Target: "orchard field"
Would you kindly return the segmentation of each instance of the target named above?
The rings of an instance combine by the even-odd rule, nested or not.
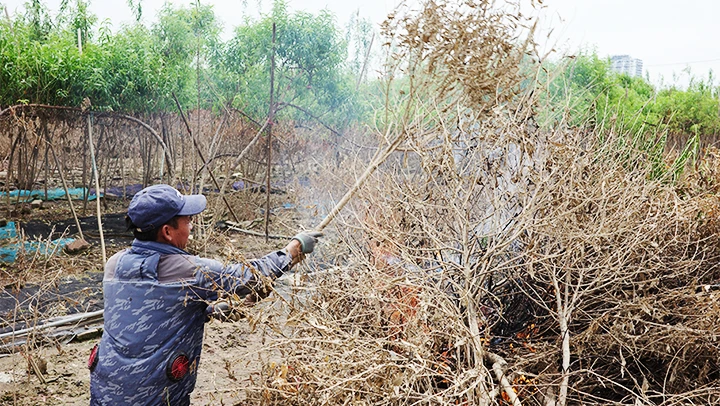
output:
[[[570,55],[539,54],[535,36],[536,21],[521,12],[521,1],[423,1],[418,8],[400,4],[379,28],[358,16],[341,28],[331,13],[294,12],[281,0],[268,13],[241,25],[225,40],[211,3],[196,1],[190,7],[167,4],[150,24],[140,23],[141,2],[129,2],[139,22],[114,29],[91,14],[88,0],[67,0],[55,16],[40,1],[30,0],[22,13],[0,15],[0,205],[4,218],[0,232],[0,405],[87,404],[89,399],[88,352],[102,334],[102,270],[106,259],[133,241],[122,220],[130,198],[142,187],[164,182],[208,197],[208,209],[196,222],[190,252],[227,261],[243,261],[281,247],[297,230],[323,227],[327,236],[302,265],[252,298],[236,298],[239,320],[209,322],[193,404],[275,405],[661,405],[720,403],[718,330],[720,269],[719,90],[712,75],[693,78],[687,87],[657,87],[646,80],[612,73],[609,61],[589,51]],[[69,246],[82,240],[89,244],[74,251]]]

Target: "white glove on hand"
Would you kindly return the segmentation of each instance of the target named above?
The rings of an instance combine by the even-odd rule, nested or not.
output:
[[[296,234],[292,239],[300,241],[302,253],[306,254],[308,253],[312,253],[314,249],[319,237],[323,237],[324,233],[317,231],[307,231]]]
[[[208,307],[207,311],[210,317],[224,322],[233,321],[239,321],[243,315],[236,309],[237,304],[227,300],[219,300]]]

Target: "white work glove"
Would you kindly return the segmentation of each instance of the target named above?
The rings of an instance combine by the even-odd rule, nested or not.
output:
[[[324,235],[322,232],[316,231],[305,231],[299,233],[292,238],[294,240],[298,240],[301,245],[301,250],[303,254],[312,253],[318,240],[318,238]]]
[[[238,305],[232,301],[223,299],[216,302],[209,306],[206,311],[210,317],[224,322],[231,321],[238,321],[241,319],[242,315],[236,308]]]

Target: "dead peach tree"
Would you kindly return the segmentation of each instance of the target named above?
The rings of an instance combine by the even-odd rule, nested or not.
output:
[[[255,319],[270,320],[277,336],[266,349],[275,356],[248,391],[248,398],[262,404],[511,404],[516,405],[717,403],[718,399],[717,295],[718,263],[718,198],[707,195],[708,173],[705,165],[687,166],[685,177],[676,177],[677,162],[663,162],[662,148],[647,147],[663,142],[660,136],[621,133],[606,125],[607,132],[573,128],[561,121],[555,127],[540,127],[535,119],[543,107],[542,87],[533,76],[522,76],[519,68],[533,66],[531,41],[524,39],[520,16],[483,0],[460,3],[426,2],[417,13],[400,10],[385,24],[389,44],[384,107],[377,115],[381,148],[402,137],[402,143],[370,179],[335,224],[341,241],[333,246],[334,266],[316,267],[292,293],[281,296],[284,306],[262,307]]]
[[[524,205],[538,192],[523,176],[542,167],[542,149],[533,123],[529,89],[521,87],[520,66],[530,50],[532,26],[523,28],[518,8],[497,9],[491,1],[469,1],[461,4],[426,2],[418,13],[401,9],[385,24],[389,44],[384,109],[378,112],[380,149],[402,140],[401,151],[384,163],[358,200],[354,217],[346,218],[341,226],[350,255],[345,265],[311,275],[313,291],[289,298],[290,312],[285,324],[295,331],[274,344],[286,361],[269,365],[260,387],[249,390],[249,397],[269,403],[328,404],[363,402],[367,404],[458,403],[493,404],[504,398],[517,405],[520,401],[503,357],[489,350],[490,328],[497,323],[502,298],[493,296],[491,285],[504,284],[517,260],[508,254],[515,251]]]
[[[498,107],[487,119],[471,115],[467,108],[450,123],[438,118],[435,126],[410,134],[405,147],[412,157],[388,163],[356,204],[357,214],[340,227],[357,263],[318,277],[314,321],[331,332],[344,326],[327,323],[335,317],[367,334],[368,342],[353,345],[372,349],[372,354],[361,351],[352,365],[365,373],[377,367],[384,375],[377,385],[396,394],[388,403],[443,402],[494,403],[497,395],[512,403],[537,404],[681,403],[687,399],[716,401],[717,344],[714,323],[717,295],[713,293],[718,279],[717,198],[706,194],[700,175],[688,168],[688,178],[673,182],[673,163],[668,161],[666,173],[658,173],[654,156],[631,142],[628,134],[602,134],[566,129],[539,130],[523,111],[532,111],[532,105],[513,109]],[[333,385],[334,390],[368,383],[358,378]],[[311,336],[317,327],[310,327],[302,333]],[[342,377],[341,369],[330,376]]]

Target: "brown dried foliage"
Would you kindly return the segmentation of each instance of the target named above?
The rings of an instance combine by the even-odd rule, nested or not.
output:
[[[659,176],[650,156],[624,142],[625,134],[605,134],[561,126],[540,130],[534,122],[537,86],[522,91],[511,83],[472,89],[461,78],[438,75],[416,78],[408,102],[398,108],[408,120],[396,122],[386,140],[405,133],[404,153],[391,157],[365,188],[337,228],[341,241],[335,248],[345,261],[329,269],[316,269],[301,288],[286,301],[288,314],[277,318],[281,334],[268,348],[281,354],[282,361],[267,367],[260,382],[248,391],[249,400],[261,404],[357,404],[390,405],[425,404],[710,404],[720,402],[717,335],[718,293],[696,287],[716,283],[719,277],[718,201],[711,175],[716,172],[711,153],[676,182],[668,165],[665,177]],[[404,55],[424,55],[426,73],[450,72],[451,56],[440,58],[456,45],[447,36],[463,36],[450,20],[464,16],[428,2],[419,15],[397,20],[411,22]],[[494,97],[499,88],[509,93]]]
[[[435,97],[452,98],[462,94],[471,99],[477,109],[490,107],[507,102],[514,97],[520,81],[520,67],[532,40],[533,22],[523,17],[519,10],[520,1],[506,1],[500,8],[495,1],[479,0],[449,1],[424,1],[417,12],[402,2],[382,25],[383,34],[386,39],[389,54],[386,69],[387,74],[395,74],[400,70],[416,83],[410,86],[411,91],[419,91]]]

